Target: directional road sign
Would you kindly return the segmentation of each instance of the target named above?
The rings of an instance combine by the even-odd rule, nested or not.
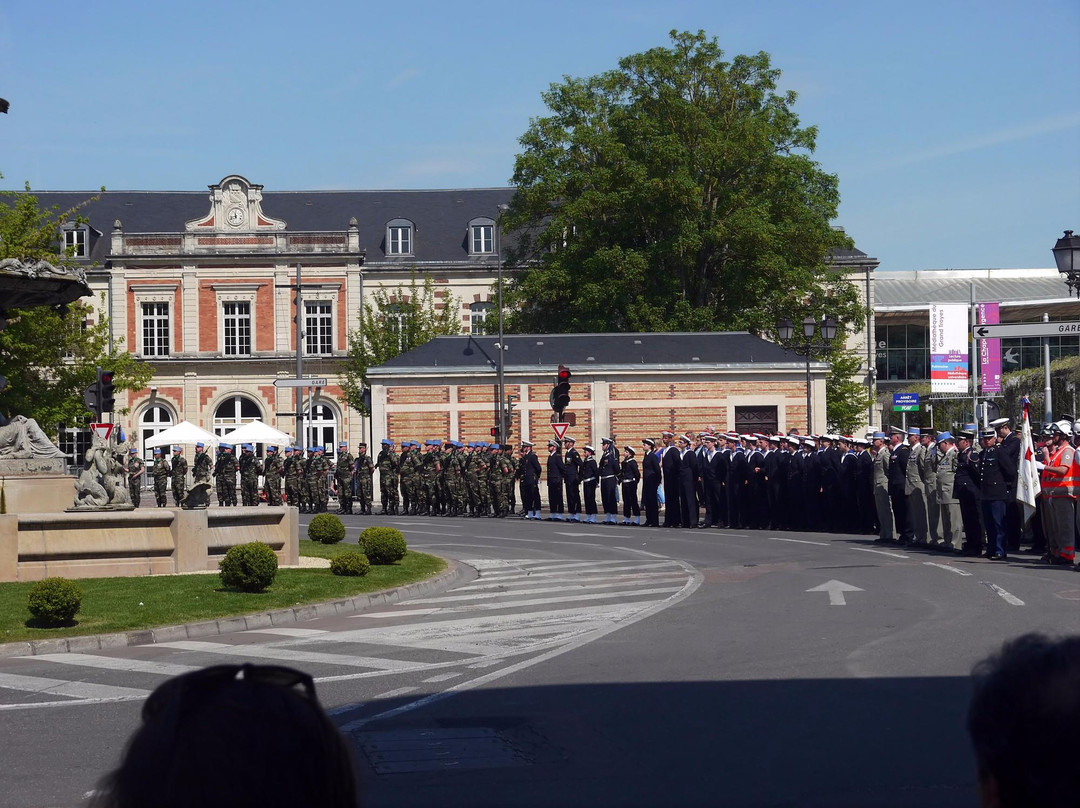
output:
[[[292,379],[282,379],[284,378],[275,379],[273,383],[275,387],[306,387],[321,388],[327,386],[328,378],[315,378]]]
[[[976,339],[1034,337],[1044,337],[1066,335],[1080,335],[1080,321],[1068,322],[1046,322],[975,325],[972,329],[972,336]]]

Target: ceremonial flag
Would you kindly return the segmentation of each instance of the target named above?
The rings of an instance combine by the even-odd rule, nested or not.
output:
[[[1023,524],[1027,522],[1035,512],[1036,506],[1036,499],[1041,491],[1032,437],[1029,415],[1030,400],[1025,396],[1022,400],[1023,408],[1023,416],[1020,457],[1016,497],[1023,507]]]

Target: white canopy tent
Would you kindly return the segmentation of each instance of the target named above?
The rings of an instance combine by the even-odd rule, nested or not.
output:
[[[235,446],[245,443],[272,445],[281,447],[292,446],[294,442],[291,436],[268,425],[260,420],[256,419],[221,437],[219,441],[232,444]]]
[[[186,420],[161,432],[146,440],[145,445],[149,447],[154,447],[183,444],[192,445],[201,442],[207,445],[216,445],[221,441],[217,436]]]

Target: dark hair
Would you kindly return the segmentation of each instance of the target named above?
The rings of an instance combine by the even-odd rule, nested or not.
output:
[[[351,808],[357,804],[355,779],[347,745],[316,699],[311,677],[290,667],[246,665],[217,666],[181,675],[162,684],[149,697],[142,711],[143,723],[129,741],[119,767],[103,779],[93,805],[109,808],[179,808],[183,806],[228,806],[232,808],[271,808],[304,805]]]
[[[1080,797],[1080,770],[1075,759],[1080,743],[1080,636],[1052,639],[1032,632],[1005,643],[1000,652],[980,662],[973,671],[974,690],[966,723],[973,742],[981,782],[993,778],[1002,808],[1073,808]]]

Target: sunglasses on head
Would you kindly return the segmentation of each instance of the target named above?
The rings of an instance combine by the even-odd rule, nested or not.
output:
[[[284,666],[245,663],[214,666],[181,675],[163,684],[151,693],[144,705],[142,715],[144,719],[151,719],[163,713],[167,707],[187,694],[219,688],[236,681],[295,689],[312,702],[317,702],[313,678],[304,672]]]

